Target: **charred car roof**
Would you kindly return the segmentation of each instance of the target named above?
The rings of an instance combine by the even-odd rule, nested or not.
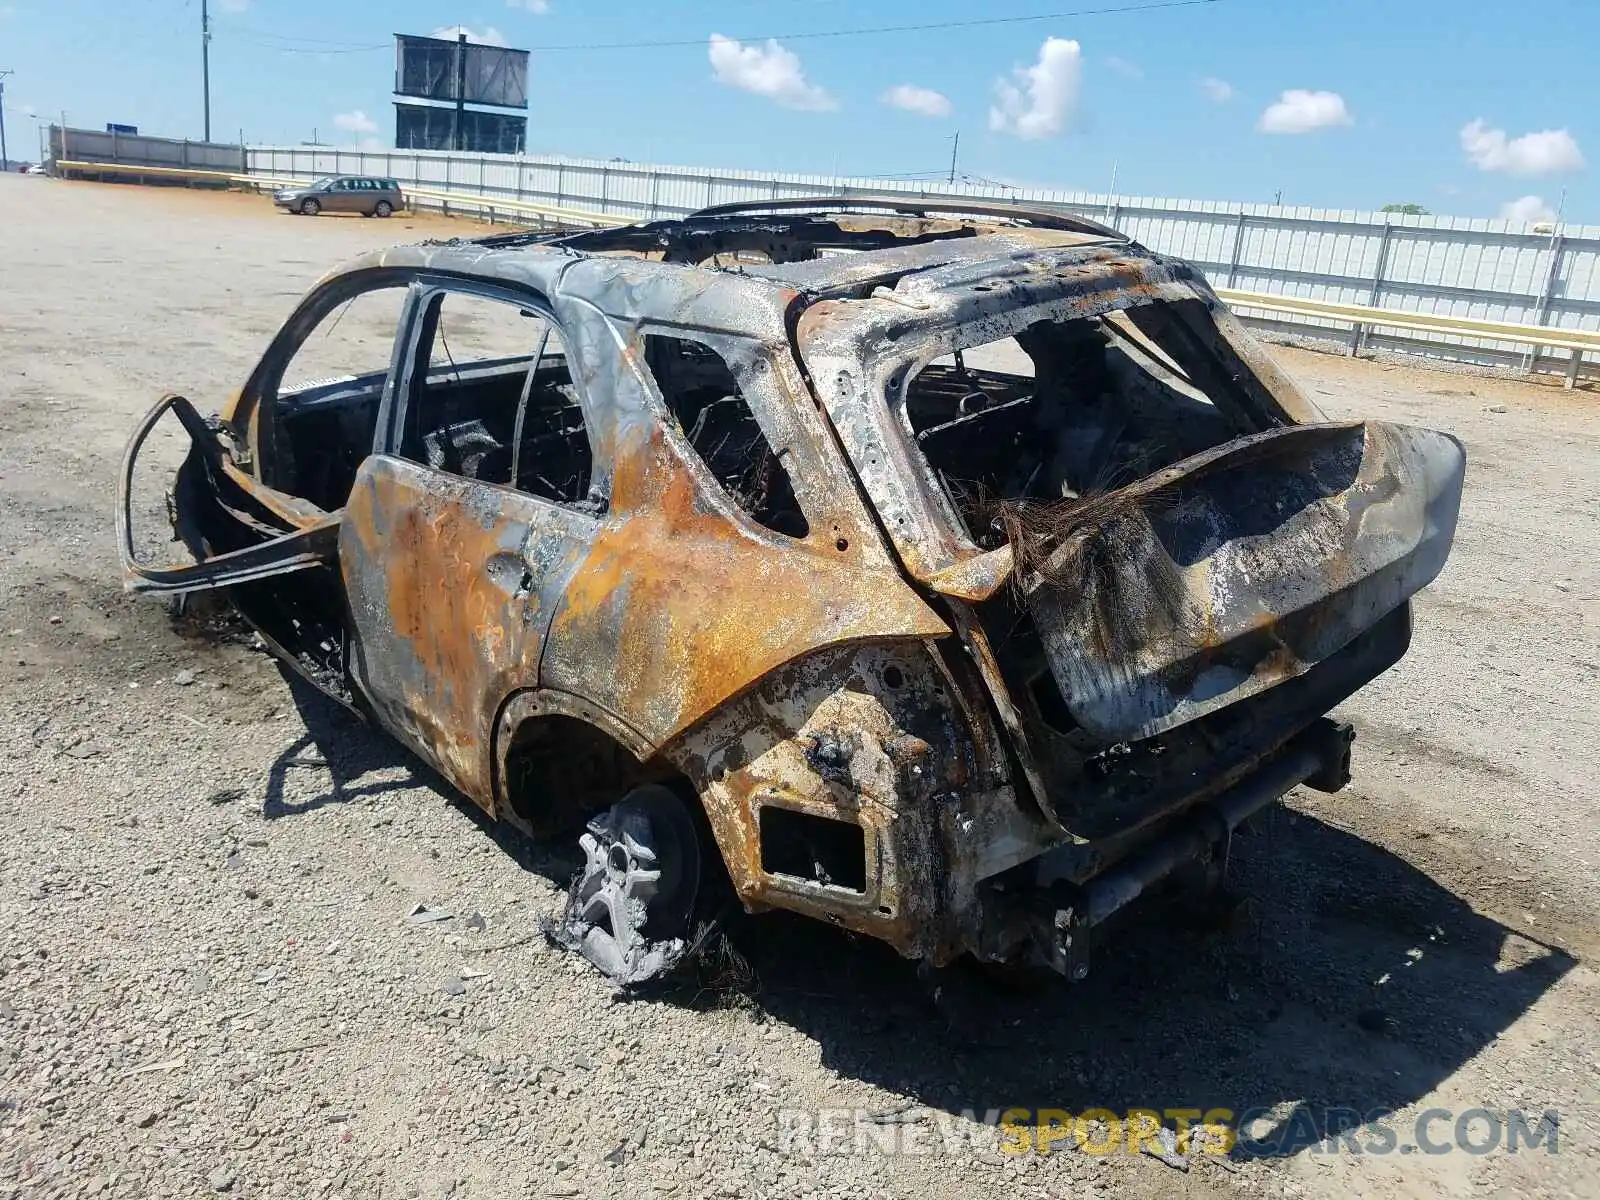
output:
[[[328,278],[374,268],[419,267],[552,291],[576,260],[616,261],[627,273],[679,280],[684,291],[719,289],[746,296],[761,290],[792,298],[862,297],[914,274],[939,287],[954,288],[1072,266],[1082,281],[1095,280],[1097,288],[1133,281],[1131,267],[1160,263],[1176,274],[1190,274],[1187,266],[1151,253],[1110,228],[1074,215],[987,206],[972,214],[949,213],[943,204],[932,217],[897,206],[894,212],[747,213],[710,210],[681,219],[571,234],[517,233],[405,245],[372,252],[338,268]],[[871,203],[851,198],[851,207]]]

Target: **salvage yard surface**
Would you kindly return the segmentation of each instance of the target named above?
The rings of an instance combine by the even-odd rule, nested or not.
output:
[[[222,404],[310,282],[339,260],[389,242],[480,230],[436,219],[287,218],[264,200],[0,176],[0,1040],[0,1196],[874,1196],[1599,1195],[1600,809],[1593,766],[1600,739],[1600,404],[1591,394],[1281,350],[1276,357],[1330,415],[1378,417],[1446,429],[1467,443],[1469,480],[1455,552],[1442,578],[1419,598],[1412,654],[1340,711],[1358,726],[1354,784],[1337,796],[1297,791],[1235,843],[1234,888],[1249,901],[1221,931],[1152,919],[1103,948],[1086,983],[963,989],[960,1004],[934,1010],[910,967],[879,946],[793,917],[744,921],[731,935],[749,968],[730,962],[701,989],[622,1004],[587,963],[544,946],[536,920],[558,909],[578,856],[489,826],[398,747],[285,675],[231,626],[172,621],[163,605],[122,594],[110,525],[118,461],[128,430],[161,391],[179,390],[207,412]],[[1192,1155],[1185,1170],[1147,1154],[1002,1154],[1000,1139],[962,1116],[1006,1109],[1259,1109],[1309,1133],[1274,1157]],[[1328,1110],[1391,1111],[1402,1143],[1427,1108],[1558,1111],[1558,1151],[1361,1155],[1305,1147],[1339,1125]],[[844,1110],[849,1125],[830,1142],[808,1123],[819,1110]],[[165,524],[153,492],[134,515],[149,530]]]

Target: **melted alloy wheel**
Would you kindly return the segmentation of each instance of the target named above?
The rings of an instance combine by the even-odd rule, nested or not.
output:
[[[700,889],[701,861],[698,829],[679,795],[662,785],[647,785],[634,790],[610,809],[592,819],[580,841],[587,862],[573,883],[561,920],[547,931],[555,941],[580,953],[625,988],[657,978],[679,964],[688,949]]]

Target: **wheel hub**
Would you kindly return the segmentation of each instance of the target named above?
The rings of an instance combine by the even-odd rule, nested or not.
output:
[[[559,923],[548,931],[556,942],[577,951],[624,987],[641,983],[667,972],[682,959],[688,947],[699,889],[700,854],[697,830],[683,802],[670,789],[656,785],[638,789],[589,823],[580,840],[586,863],[575,879]]]

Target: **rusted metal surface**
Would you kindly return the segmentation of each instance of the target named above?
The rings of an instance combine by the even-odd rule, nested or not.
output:
[[[133,563],[126,493],[119,522],[131,587],[232,587],[242,610],[296,666],[370,715],[488,811],[534,830],[539,812],[579,807],[590,822],[590,907],[614,895],[599,877],[612,848],[646,836],[637,788],[666,784],[697,797],[739,900],[751,910],[783,906],[885,940],[907,955],[943,962],[962,953],[1066,961],[1017,900],[1084,886],[1147,846],[1183,813],[1260,772],[1315,719],[1405,652],[1409,596],[1437,572],[1448,550],[1463,471],[1459,446],[1442,435],[1377,423],[1329,425],[1224,311],[1195,269],[1060,214],[915,212],[902,197],[881,211],[730,213],[561,237],[525,235],[389,248],[332,273],[305,299],[214,427],[181,410],[196,444],[177,493],[179,529],[196,565],[157,576]],[[462,288],[513,301],[556,325],[591,462],[587,494],[560,501],[407,458],[403,432],[427,369],[428,304]],[[298,344],[342,303],[377,285],[411,288],[390,376],[337,402],[365,405],[374,433],[336,513],[305,499],[292,449],[303,396],[281,386]],[[659,338],[690,342],[721,361],[805,520],[783,533],[758,521],[700,456],[651,362]],[[1059,440],[1052,462],[1122,453],[1112,501],[1077,508],[1083,480],[1043,493],[963,485],[964,453],[1022,414],[1007,436]],[[1012,338],[1033,359],[1033,376],[968,371],[963,353]],[[585,779],[548,767],[566,737]],[[943,424],[919,426],[921,407],[957,399]]]
[[[698,787],[739,896],[749,908],[786,907],[883,939],[909,955],[944,961],[960,952],[980,917],[977,889],[980,881],[1029,859],[1061,840],[1056,828],[1017,800],[998,763],[984,756],[999,746],[991,727],[978,740],[967,737],[967,719],[988,725],[981,714],[964,713],[936,656],[928,645],[908,644],[823,651],[774,672],[753,692],[727,705],[684,737],[671,753]],[[858,824],[866,831],[867,861],[874,866],[861,893],[762,869],[761,809],[770,805]]]
[[[690,466],[659,430],[649,444],[620,448],[613,497],[614,520],[603,526],[555,616],[541,683],[589,698],[623,716],[657,748],[780,665],[827,645],[869,640],[942,636],[949,628],[891,571],[838,562],[838,555],[783,545],[780,538],[760,538],[708,504]]]
[[[421,750],[454,784],[492,813],[495,807],[491,734],[504,698],[537,682],[541,647],[553,612],[595,535],[595,520],[505,489],[488,487],[386,456],[373,456],[362,466],[348,504],[340,542],[341,567],[356,637],[351,670],[383,722]]]

